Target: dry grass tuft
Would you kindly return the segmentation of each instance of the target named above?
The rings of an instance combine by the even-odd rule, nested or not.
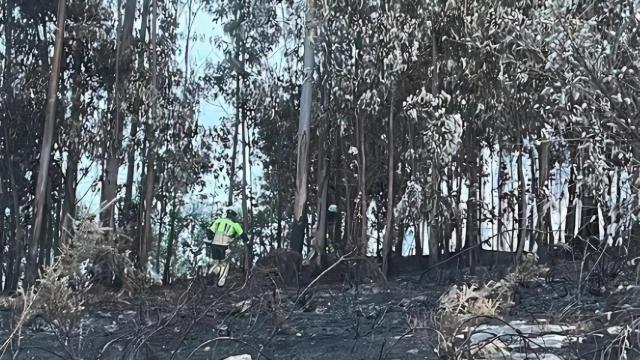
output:
[[[137,292],[145,287],[145,280],[143,274],[135,268],[126,251],[119,249],[118,242],[122,237],[109,229],[100,227],[90,219],[85,219],[75,225],[68,242],[61,244],[60,253],[54,263],[43,269],[35,287],[28,289],[15,300],[10,303],[20,315],[14,327],[14,331],[0,348],[2,355],[8,350],[16,339],[20,339],[23,326],[36,318],[44,319],[65,346],[68,358],[78,358],[77,349],[81,348],[80,344],[73,344],[72,339],[82,338],[75,336],[86,304],[91,301],[99,301],[105,298],[119,297],[126,292],[130,295]],[[119,294],[103,291],[104,287],[121,289]]]

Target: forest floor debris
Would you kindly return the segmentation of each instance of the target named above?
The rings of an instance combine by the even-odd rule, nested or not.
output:
[[[220,289],[202,280],[178,282],[168,287],[155,287],[136,298],[87,304],[81,312],[78,328],[62,340],[50,325],[26,324],[20,343],[14,343],[10,351],[18,354],[16,358],[169,359],[220,359],[247,354],[253,359],[439,359],[435,351],[445,332],[434,331],[434,318],[444,298],[463,294],[466,304],[458,304],[465,314],[465,323],[456,323],[459,328],[457,342],[469,349],[483,347],[474,357],[464,351],[458,352],[458,359],[504,356],[514,359],[526,359],[534,355],[541,359],[577,359],[582,354],[599,354],[596,349],[606,338],[624,345],[624,340],[633,334],[625,324],[603,325],[598,338],[582,335],[594,330],[593,318],[614,305],[608,304],[606,297],[583,295],[581,306],[575,303],[577,287],[570,283],[562,284],[566,289],[561,297],[553,286],[540,279],[530,281],[524,286],[500,280],[487,282],[488,286],[471,286],[465,278],[453,288],[446,285],[415,281],[414,277],[400,276],[389,280],[386,289],[372,283],[355,287],[345,284],[319,284],[310,289],[304,299],[299,298],[300,288],[290,287],[258,292],[249,288],[240,288],[243,283],[239,277],[229,289]],[[0,312],[1,336],[5,340],[11,332],[17,313],[8,308]],[[492,300],[481,306],[468,301],[479,294]],[[561,317],[558,309],[566,309]]]

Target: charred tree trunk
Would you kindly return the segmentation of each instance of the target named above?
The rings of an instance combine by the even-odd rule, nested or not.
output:
[[[395,163],[394,159],[395,155],[394,150],[394,121],[395,113],[394,115],[396,90],[395,85],[392,85],[391,92],[391,98],[389,118],[389,131],[388,170],[387,203],[384,240],[383,245],[383,272],[386,277],[389,273],[389,263],[392,244],[393,220],[394,188],[394,171]]]
[[[103,226],[114,227],[114,217],[115,201],[117,194],[117,185],[118,173],[120,165],[120,154],[122,141],[125,111],[123,104],[131,70],[131,45],[133,34],[133,29],[135,18],[136,0],[126,0],[125,7],[124,17],[117,47],[116,62],[116,81],[114,89],[115,93],[113,105],[113,120],[104,167],[102,185],[102,193],[101,197],[104,204],[109,204],[101,214],[101,218]]]
[[[357,122],[359,129],[358,134],[360,151],[359,149],[360,158],[358,167],[359,171],[359,175],[358,177],[359,183],[361,219],[361,231],[360,240],[356,245],[356,254],[361,255],[365,255],[368,247],[368,219],[367,215],[368,205],[366,173],[366,159],[365,138],[364,131],[365,133],[364,120],[359,116],[357,116]]]
[[[241,98],[241,80],[240,75],[237,75],[236,80],[236,120],[234,126],[234,130],[232,150],[230,167],[229,172],[229,192],[228,197],[227,206],[232,206],[234,197],[234,189],[236,166],[236,158],[239,135],[239,131],[241,124],[240,106]]]
[[[176,206],[176,196],[174,192],[172,203],[171,201],[171,207],[169,229],[169,233],[166,252],[164,267],[163,278],[163,285],[169,285],[171,278],[171,272],[173,255],[173,251],[176,234],[175,233],[175,224],[177,215]]]
[[[435,161],[432,161],[431,170],[432,205],[429,217],[429,221],[430,225],[429,230],[429,240],[428,244],[429,252],[429,263],[431,267],[439,261],[440,250],[439,245],[441,232],[438,213],[440,200],[440,180],[439,167],[437,166]]]
[[[539,164],[538,168],[539,172],[538,178],[539,182],[538,186],[537,209],[537,213],[538,215],[536,228],[538,232],[537,235],[538,251],[544,251],[542,247],[545,247],[548,252],[553,244],[553,235],[551,232],[551,214],[548,208],[545,204],[548,200],[545,194],[548,193],[549,187],[549,179],[550,172],[549,168],[550,144],[548,141],[543,141],[540,146],[539,153]]]
[[[576,224],[578,192],[577,179],[577,168],[578,164],[572,164],[570,168],[570,176],[568,186],[568,205],[566,217],[565,236],[565,243],[571,243],[574,238],[576,233],[575,228]]]
[[[76,195],[78,176],[78,168],[80,160],[79,142],[74,139],[68,139],[67,160],[64,179],[64,198],[60,215],[59,236],[58,244],[54,248],[54,256],[59,256],[59,245],[67,242],[73,230],[73,219],[75,218],[76,200]],[[69,127],[74,135],[79,141],[80,137],[79,130],[81,126],[80,120],[82,108],[81,92],[82,90],[78,80],[80,70],[80,66],[74,66],[74,69],[78,74],[74,76],[74,84],[72,93],[71,108],[71,114]],[[74,56],[74,62],[80,64],[79,60],[82,55],[81,51],[75,51]]]
[[[140,242],[139,253],[139,268],[146,273],[148,258],[149,246],[152,240],[151,218],[153,211],[153,205],[155,178],[155,147],[151,137],[155,127],[148,122],[145,129],[147,140],[147,164],[146,181],[144,203],[144,210],[143,235]],[[153,0],[152,7],[152,16],[151,39],[152,52],[151,86],[153,93],[152,117],[154,122],[158,121],[157,116],[157,112],[159,92],[157,81],[157,40],[158,10],[157,0]]]
[[[318,188],[317,217],[317,226],[313,245],[318,257],[317,261],[319,266],[323,266],[323,260],[325,256],[327,227],[328,187],[328,168],[327,153],[328,121],[326,117],[320,125],[318,163],[318,176],[317,174]]]
[[[124,208],[126,213],[126,223],[135,219],[135,212],[133,209],[133,186],[135,170],[136,138],[138,133],[140,121],[142,104],[141,97],[136,104],[135,115],[132,120],[129,137],[133,143],[131,144],[127,154],[127,174],[125,188]],[[144,45],[146,42],[146,36],[148,24],[148,20],[150,9],[150,0],[144,0],[142,9],[141,24],[139,42]],[[144,74],[145,49],[144,48],[139,51],[137,61],[137,70],[138,74]]]
[[[156,249],[155,270],[160,274],[161,250],[161,245],[163,240],[164,234],[164,221],[166,216],[166,212],[167,204],[168,199],[164,198],[161,201],[160,216],[158,228],[158,236],[157,240]],[[164,180],[162,180],[160,187],[160,193],[164,193]]]
[[[475,269],[477,259],[478,241],[478,234],[479,229],[478,218],[479,209],[478,196],[479,188],[478,163],[477,153],[473,150],[472,157],[468,160],[471,162],[469,176],[469,195],[467,209],[466,234],[466,242],[465,247],[469,249],[469,265],[472,272],[476,270]]]
[[[519,185],[519,198],[520,200],[519,205],[518,228],[518,241],[515,260],[517,264],[522,258],[524,251],[527,238],[527,210],[528,206],[527,195],[527,189],[526,180],[524,172],[524,149],[521,149],[517,161]]]
[[[25,272],[25,284],[27,287],[33,285],[37,274],[37,248],[43,244],[43,228],[45,225],[45,205],[47,197],[46,191],[47,187],[48,172],[50,167],[51,155],[53,143],[53,135],[55,128],[55,123],[58,87],[61,69],[63,46],[63,40],[65,28],[66,10],[65,0],[59,0],[57,14],[57,32],[56,36],[47,96],[47,103],[45,117],[45,125],[40,156],[40,163],[36,189],[34,208],[35,219],[34,224],[33,235],[30,242],[28,255]]]

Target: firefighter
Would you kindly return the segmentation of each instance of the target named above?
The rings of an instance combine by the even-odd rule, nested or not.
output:
[[[236,208],[227,208],[226,215],[216,220],[209,228],[207,232],[208,238],[205,242],[208,267],[206,275],[218,274],[218,278],[217,287],[224,287],[226,280],[229,271],[229,267],[232,260],[230,257],[230,245],[241,238],[245,245],[248,243],[248,239],[241,224],[241,211]]]

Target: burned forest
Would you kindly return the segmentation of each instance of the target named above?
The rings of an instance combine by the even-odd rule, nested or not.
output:
[[[0,0],[0,359],[185,359],[272,360],[280,359],[387,360],[414,359],[640,359],[640,2],[636,0],[464,0]]]

